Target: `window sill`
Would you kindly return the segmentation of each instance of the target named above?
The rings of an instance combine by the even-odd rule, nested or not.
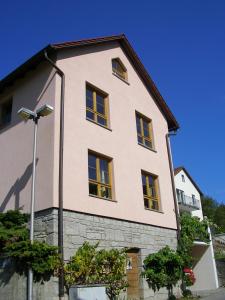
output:
[[[148,208],[145,207],[145,211],[146,210],[158,213],[164,214],[164,212],[160,210],[156,210]]]
[[[151,148],[148,147],[143,144],[138,142],[138,146],[139,145],[145,148],[146,149],[147,149],[153,152],[157,153],[157,151],[155,149]]]
[[[100,124],[86,117],[86,120],[90,121],[90,122],[99,126],[110,131],[112,131],[112,129],[106,126]]]
[[[119,76],[117,73],[113,72],[111,73],[115,76],[128,85],[130,85],[130,83],[126,80]]]
[[[89,194],[89,197],[98,198],[99,199],[108,201],[117,203],[117,201],[113,199],[110,199],[102,197],[95,195]]]

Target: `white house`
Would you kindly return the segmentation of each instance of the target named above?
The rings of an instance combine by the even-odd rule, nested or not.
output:
[[[218,280],[212,242],[208,244],[199,241],[195,241],[192,254],[196,258],[196,262],[193,269],[196,278],[196,282],[191,288],[192,291],[200,291],[214,289],[218,288]],[[179,209],[179,213],[187,212],[194,216],[198,216],[202,221],[203,217],[201,199],[202,193],[198,186],[184,167],[179,167],[174,170],[176,192]]]

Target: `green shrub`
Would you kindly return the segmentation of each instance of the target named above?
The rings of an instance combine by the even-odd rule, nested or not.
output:
[[[94,244],[96,245],[91,245],[86,241],[77,251],[73,257],[72,256],[70,260],[64,267],[65,284],[68,292],[70,287],[74,285],[102,284],[106,285],[106,291],[109,299],[115,299],[120,294],[121,290],[125,289],[127,285],[125,268],[126,266],[126,249],[97,250],[99,243]]]
[[[146,279],[149,285],[154,291],[158,290],[163,287],[166,287],[170,297],[172,294],[173,288],[181,278],[182,276],[183,262],[179,254],[175,251],[166,246],[160,250],[156,253],[151,254],[146,257],[144,261],[144,271],[142,274]]]

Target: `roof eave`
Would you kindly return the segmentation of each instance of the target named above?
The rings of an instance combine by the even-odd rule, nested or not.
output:
[[[50,45],[48,45],[33,56],[24,63],[17,68],[12,72],[1,80],[0,83],[0,93],[2,93],[5,89],[6,88],[12,85],[16,79],[24,77],[24,74],[30,70],[34,69],[39,63],[43,60],[45,51],[46,51],[49,53],[54,51],[54,48]]]
[[[0,81],[0,93],[2,93],[5,88],[13,84],[15,79],[23,77],[26,72],[34,68],[44,59],[44,54],[46,50],[49,54],[63,49],[75,47],[82,47],[90,45],[100,44],[108,42],[118,41],[125,50],[127,55],[133,64],[140,76],[143,82],[148,90],[152,95],[155,101],[162,113],[165,117],[167,121],[169,131],[175,131],[179,129],[179,125],[176,119],[169,108],[158,90],[150,76],[142,63],[131,45],[124,34],[91,39],[82,40],[73,42],[68,42],[55,44],[51,44],[41,50],[18,68]]]
[[[186,174],[192,183],[198,191],[201,197],[202,196],[204,195],[202,191],[201,191],[199,187],[188,172],[185,167],[181,166],[182,167],[178,167],[174,169],[174,175],[176,176],[179,172],[183,170]]]

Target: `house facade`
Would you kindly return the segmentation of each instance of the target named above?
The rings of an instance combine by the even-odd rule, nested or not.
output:
[[[143,261],[146,255],[155,252],[166,245],[175,249],[177,244],[177,223],[175,211],[176,200],[173,196],[172,180],[167,139],[169,131],[174,131],[179,127],[177,122],[128,41],[124,35],[51,45],[45,48],[0,82],[0,106],[1,116],[0,147],[1,151],[0,166],[4,173],[0,180],[0,211],[20,208],[29,213],[31,192],[33,127],[32,121],[25,122],[20,120],[17,112],[22,106],[34,110],[45,104],[54,106],[54,113],[39,122],[36,166],[37,172],[35,210],[35,237],[63,247],[64,259],[68,260],[77,248],[85,241],[100,242],[100,247],[112,248],[128,247],[132,265],[127,272],[129,284],[127,296],[133,299],[150,299],[156,297],[140,276]],[[58,299],[58,281],[54,280],[41,287],[36,286],[34,291],[36,299]],[[15,294],[24,300],[25,284],[19,279],[12,278],[13,290],[9,284],[4,289],[5,295],[10,294],[12,300]],[[162,290],[157,295],[157,299],[167,299],[166,291]],[[54,64],[49,63],[48,56]]]
[[[192,251],[192,255],[195,259],[194,267],[193,270],[196,278],[196,282],[190,289],[195,292],[196,291],[201,291],[214,289],[218,288],[218,282],[216,266],[212,241],[208,244],[200,241],[195,241]],[[184,212],[189,213],[193,216],[197,217],[201,220],[203,220],[203,215],[201,201],[201,196],[203,195],[201,191],[188,172],[184,167],[179,167],[174,170],[176,191],[177,198],[179,209],[180,215]]]

